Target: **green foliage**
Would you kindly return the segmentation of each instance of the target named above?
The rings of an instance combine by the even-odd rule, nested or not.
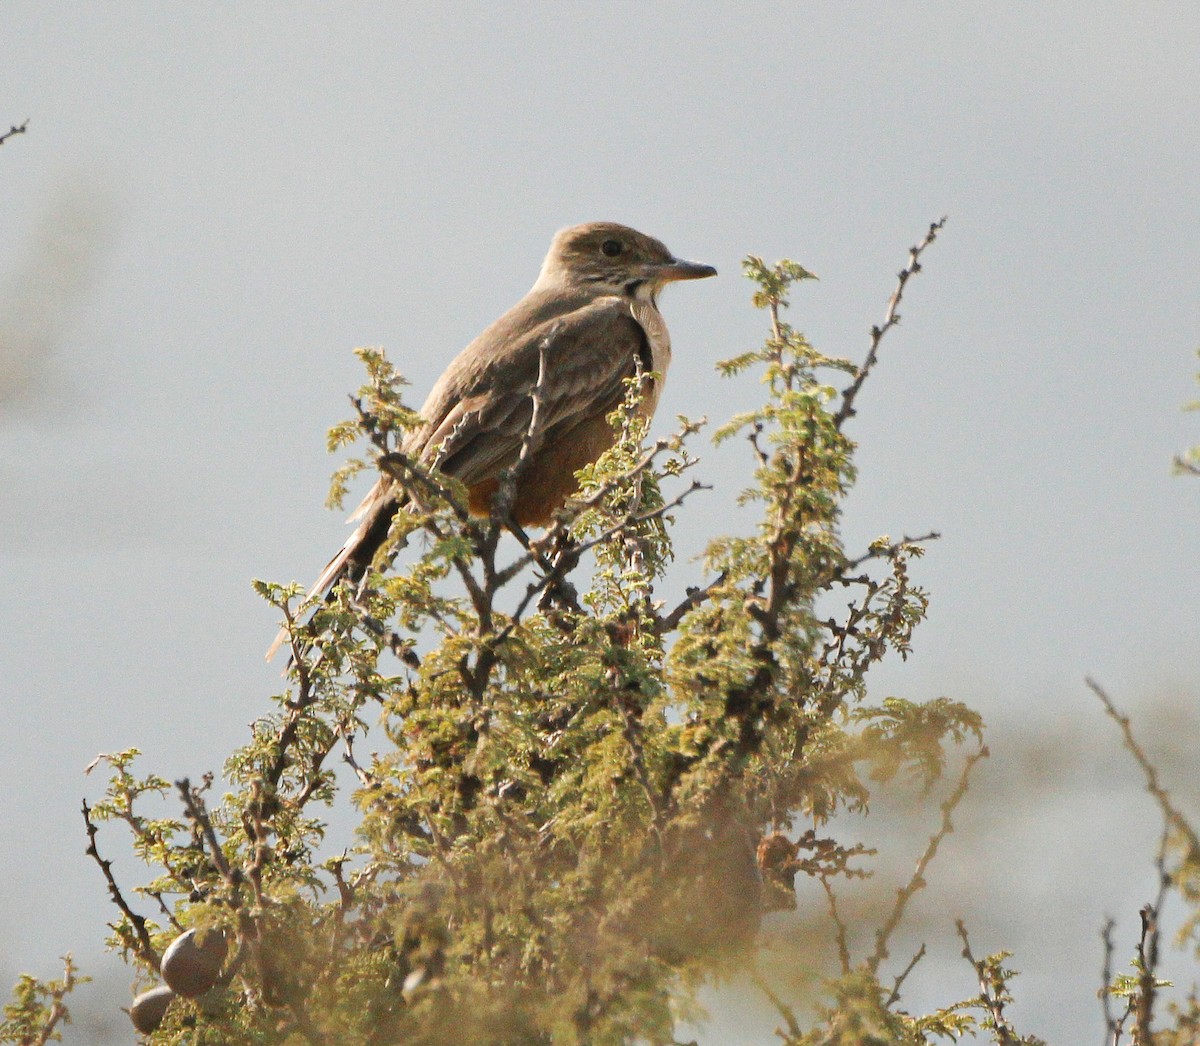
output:
[[[23,973],[14,987],[11,1001],[3,1007],[3,1020],[0,1024],[0,1043],[16,1046],[40,1046],[51,1041],[61,1041],[60,1025],[70,1023],[69,1012],[63,1000],[78,984],[87,982],[88,978],[79,976],[71,958],[68,954],[63,960],[64,972],[60,979],[45,982]]]
[[[208,775],[198,785],[133,774],[134,749],[105,757],[112,774],[106,798],[84,812],[92,847],[120,913],[110,941],[148,980],[167,944],[184,929],[224,930],[233,947],[218,985],[197,1001],[173,1000],[154,1043],[451,1043],[674,1044],[677,1019],[695,1012],[694,992],[703,981],[749,964],[762,918],[795,905],[795,876],[817,878],[829,893],[844,964],[813,1030],[804,1033],[789,1010],[788,1043],[926,1042],[958,1035],[970,1026],[961,1003],[919,1019],[904,1013],[877,980],[889,937],[945,832],[976,753],[941,811],[943,822],[865,964],[852,968],[835,904],[837,881],[863,875],[869,850],[834,838],[838,811],[867,809],[872,788],[908,774],[930,789],[944,772],[947,746],[981,737],[979,716],[953,701],[867,703],[866,672],[890,652],[905,657],[928,600],[909,575],[921,541],[880,539],[851,557],[839,538],[840,505],[854,479],[853,444],[842,429],[852,411],[821,375],[850,373],[856,393],[867,370],[820,354],[781,315],[803,267],[745,263],[771,327],[764,346],[721,365],[729,378],[756,369],[765,385],[764,404],[717,429],[717,440],[743,440],[752,477],[740,496],[758,515],[750,530],[712,539],[697,583],[672,605],[659,590],[671,554],[670,523],[700,484],[686,481],[697,424],[682,418],[674,436],[646,445],[636,380],[612,420],[620,438],[581,478],[580,496],[540,538],[511,543],[502,520],[523,461],[502,479],[491,517],[471,517],[461,485],[403,454],[402,439],[416,417],[401,401],[402,381],[380,351],[361,351],[369,381],[353,401],[357,416],[330,432],[331,449],[365,439],[369,453],[335,472],[330,500],[340,503],[350,476],[368,467],[404,480],[415,502],[395,523],[377,573],[315,605],[303,605],[299,587],[256,582],[256,590],[283,614],[293,656],[286,686],[223,768],[224,793]],[[155,904],[157,923],[134,912],[95,846],[98,824],[121,821],[153,876],[136,891]],[[352,771],[357,837],[331,845],[323,816],[343,790],[336,763]],[[149,818],[142,808],[168,794],[183,816]]]

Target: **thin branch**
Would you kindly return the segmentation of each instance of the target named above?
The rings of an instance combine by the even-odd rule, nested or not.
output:
[[[1156,868],[1159,878],[1159,887],[1154,903],[1145,905],[1140,912],[1142,927],[1137,952],[1139,963],[1139,984],[1135,1000],[1135,1042],[1150,1045],[1154,1040],[1152,1028],[1155,998],[1160,984],[1156,975],[1159,961],[1160,938],[1159,919],[1172,879],[1166,867],[1167,857],[1170,845],[1170,826],[1165,824],[1156,861]]]
[[[154,899],[163,915],[168,921],[172,928],[181,933],[185,930],[163,898],[162,892],[143,888],[139,892]],[[174,869],[167,866],[169,872],[173,875],[177,875]]]
[[[531,411],[515,462],[501,471],[489,507],[487,525],[473,542],[483,575],[482,584],[476,584],[473,576],[463,579],[476,611],[477,633],[481,640],[495,632],[494,609],[496,594],[508,581],[504,571],[498,571],[496,557],[501,535],[505,529],[510,530],[530,554],[531,545],[515,518],[513,511],[517,496],[518,483],[539,446],[545,425],[543,413],[546,389],[549,378],[548,354],[551,343],[561,330],[561,324],[556,324],[538,344],[538,375],[534,386],[529,392]],[[493,647],[485,647],[477,657],[474,681],[470,688],[477,699],[481,699],[496,662]],[[460,573],[467,574],[465,563]]]
[[[1130,718],[1120,712],[1102,687],[1089,677],[1085,681],[1087,686],[1102,703],[1107,714],[1120,728],[1126,748],[1131,752],[1143,771],[1147,789],[1158,804],[1167,824],[1186,839],[1191,852],[1200,852],[1200,840],[1184,816],[1174,805],[1169,794],[1159,781],[1157,770],[1133,735]]]
[[[923,942],[908,964],[894,979],[893,986],[885,1005],[889,1010],[900,998],[900,990],[905,980],[926,954],[926,946]]]
[[[951,815],[966,793],[971,773],[975,765],[989,754],[987,747],[981,747],[967,757],[955,788],[941,806],[942,817],[940,827],[930,838],[908,882],[897,890],[897,896],[887,922],[876,934],[876,946],[866,965],[873,974],[888,955],[887,945],[891,935],[897,927],[910,900],[915,893],[926,885],[925,871],[935,856],[944,838],[953,831]]]
[[[324,968],[318,973],[318,980],[326,981],[342,972],[338,958],[346,936],[346,917],[353,907],[355,899],[355,885],[347,881],[344,876],[344,866],[349,856],[348,851],[343,851],[342,857],[330,860],[328,866],[334,878],[340,902],[334,912],[333,923],[326,952],[326,960]]]
[[[495,575],[495,584],[498,588],[508,584],[531,564],[543,571],[543,578],[528,584],[525,600],[502,634],[508,635],[533,596],[552,587],[561,606],[570,613],[580,616],[583,612],[575,589],[565,582],[566,575],[577,563],[577,558],[573,557],[567,529],[570,523],[559,520],[548,534],[553,534],[562,546],[553,554],[547,550],[545,537],[533,541],[513,520],[508,525],[510,532],[525,551],[524,555],[512,561]]]
[[[1106,713],[1120,728],[1125,746],[1142,769],[1148,791],[1158,804],[1164,820],[1163,832],[1155,865],[1159,881],[1155,902],[1145,905],[1140,912],[1142,926],[1137,951],[1138,989],[1129,999],[1125,1014],[1118,1020],[1113,1020],[1107,995],[1112,983],[1111,958],[1111,919],[1105,928],[1104,1007],[1107,1031],[1111,1032],[1114,1046],[1118,1043],[1126,1021],[1132,1012],[1134,1017],[1133,1038],[1135,1043],[1151,1043],[1153,1039],[1152,1024],[1154,1004],[1159,984],[1156,974],[1159,958],[1160,931],[1159,917],[1173,878],[1167,866],[1172,834],[1177,832],[1186,842],[1190,853],[1200,851],[1200,839],[1161,783],[1156,768],[1133,734],[1130,718],[1119,711],[1105,690],[1090,677],[1085,683],[1103,705]]]
[[[35,1037],[21,1039],[23,1046],[43,1046],[50,1041],[58,1041],[61,1036],[54,1031],[60,1022],[69,1023],[70,1019],[64,998],[73,991],[77,984],[77,974],[72,955],[63,956],[64,968],[62,982],[51,982],[49,996],[52,1001],[44,1022]]]
[[[780,998],[766,983],[760,974],[756,970],[750,978],[756,987],[765,994],[770,1002],[784,1020],[787,1026],[788,1034],[793,1040],[798,1040],[803,1033],[797,1022],[794,1010],[786,1004]]]
[[[581,557],[593,548],[638,525],[655,520],[681,505],[689,495],[701,490],[708,490],[712,487],[697,480],[670,501],[653,510],[637,515],[630,514],[594,537],[570,548],[569,555],[556,559],[550,572],[528,586],[527,590],[512,615],[509,624],[497,634],[497,640],[506,638],[513,630],[534,597],[566,578]]]
[[[9,131],[4,133],[0,133],[0,144],[2,144],[10,138],[19,135],[26,134],[29,119],[26,119],[21,125],[12,125]]]
[[[85,799],[82,804],[82,811],[88,838],[88,845],[85,852],[98,864],[106,881],[111,898],[132,926],[137,939],[136,954],[156,971],[159,969],[160,957],[154,948],[147,927],[147,920],[133,911],[125,900],[112,872],[111,861],[101,858],[96,841],[98,828],[91,818],[91,808]]]
[[[685,420],[680,429],[672,436],[659,438],[649,445],[638,460],[618,474],[608,477],[589,495],[572,499],[569,512],[564,522],[567,526],[584,511],[597,506],[614,490],[644,473],[663,452],[677,449],[685,438],[698,432],[706,420],[702,418],[696,422]],[[688,459],[681,464],[679,470],[681,472],[698,464],[696,460]],[[546,535],[541,542],[549,541]]]
[[[990,1013],[998,1046],[1019,1046],[1020,1040],[1004,1013],[1005,1000],[993,991],[993,981],[988,971],[989,962],[982,960],[976,960],[972,952],[966,927],[962,919],[956,919],[956,929],[963,943],[962,955],[975,968],[978,978],[980,990],[980,1001]]]
[[[941,532],[931,531],[916,537],[903,536],[899,541],[891,543],[885,546],[875,548],[854,559],[846,561],[833,581],[843,580],[843,575],[857,569],[869,561],[885,558],[895,558],[906,545],[921,545],[927,542],[941,539]]]
[[[711,485],[694,479],[691,485],[671,500],[655,509],[639,514],[629,513],[609,528],[592,538],[577,545],[573,551],[580,555],[634,527],[660,518],[681,505],[688,496],[699,491],[712,489]]]
[[[1138,990],[1136,996],[1134,1033],[1136,1043],[1149,1045],[1153,1043],[1152,1022],[1157,983],[1155,975],[1159,957],[1159,937],[1158,908],[1148,903],[1140,910],[1141,932],[1137,949],[1139,964]]]
[[[228,883],[236,885],[236,877],[221,847],[202,799],[187,778],[174,782],[182,797],[186,811],[190,819],[197,825],[210,848],[213,865]]]
[[[1132,1000],[1128,1000],[1125,1013],[1118,1019],[1112,1011],[1111,990],[1114,975],[1113,970],[1113,960],[1115,949],[1113,934],[1116,921],[1109,916],[1101,932],[1104,955],[1102,969],[1102,986],[1097,994],[1100,1000],[1105,1026],[1105,1046],[1119,1046],[1125,1021],[1132,1011]]]
[[[827,898],[831,918],[835,927],[835,935],[842,972],[847,975],[851,970],[851,960],[848,947],[847,934],[847,928],[839,909],[836,895],[827,875],[821,875],[820,880]]]
[[[679,505],[684,496],[709,487],[694,485],[682,495],[653,513],[642,515],[627,514],[616,526],[585,545],[572,547],[570,555],[565,559],[558,557],[553,560],[547,557],[554,545],[563,543],[572,524],[586,510],[597,507],[609,494],[623,484],[638,479],[664,451],[678,448],[684,438],[698,431],[705,422],[703,418],[696,422],[686,421],[673,436],[661,438],[650,444],[630,467],[606,479],[588,496],[574,498],[558,512],[556,522],[539,539],[531,540],[518,529],[509,527],[526,552],[496,574],[497,588],[507,584],[532,562],[547,572],[547,576],[531,584],[520,609],[512,616],[518,619],[533,598],[553,583],[562,581],[586,551],[625,529],[662,515]],[[696,461],[685,461],[680,468],[681,472],[695,465]],[[579,613],[577,603],[568,608]]]
[[[353,750],[353,734],[347,731],[341,734],[345,749],[343,759],[352,769],[363,787],[371,787],[375,784],[375,780],[371,773],[365,769],[358,763]]]
[[[1183,474],[1196,476],[1200,476],[1200,461],[1193,460],[1190,456],[1186,457],[1181,455],[1178,455],[1173,458],[1173,466],[1178,474]]]
[[[841,405],[834,419],[836,428],[840,431],[846,421],[855,415],[854,401],[872,368],[876,362],[881,341],[888,331],[901,321],[898,309],[908,280],[921,271],[920,256],[929,245],[933,243],[948,219],[944,217],[931,224],[925,236],[920,243],[910,249],[907,263],[898,275],[898,281],[887,307],[883,324],[872,328],[870,348],[864,362],[857,370],[853,382],[843,391]]]
[[[694,587],[688,589],[686,596],[675,608],[658,622],[657,627],[659,635],[664,635],[674,631],[689,612],[707,601],[718,587],[726,581],[728,575],[726,571],[722,571],[719,575],[706,585],[699,588]]]

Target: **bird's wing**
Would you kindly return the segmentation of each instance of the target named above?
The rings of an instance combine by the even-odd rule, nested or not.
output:
[[[645,333],[624,300],[607,296],[561,316],[551,318],[514,338],[491,347],[485,367],[463,376],[469,378],[440,399],[441,416],[426,415],[429,423],[419,451],[427,461],[469,486],[491,478],[515,462],[532,420],[534,391],[538,382],[541,352],[545,352],[546,376],[540,395],[540,433],[566,432],[578,423],[610,412],[623,396],[623,381],[636,373],[638,367],[649,370],[649,352]]]
[[[651,367],[646,334],[625,301],[607,296],[560,314],[554,312],[534,323],[504,324],[506,317],[483,334],[454,361],[432,391],[421,413],[427,420],[404,450],[470,486],[492,477],[515,461],[532,420],[532,394],[538,383],[543,347],[546,355],[547,377],[542,393],[540,431],[567,431],[578,422],[612,410],[623,394],[623,381],[635,373],[640,358],[643,371]],[[381,503],[394,502],[401,496],[395,479],[382,476],[347,521],[354,522],[370,515]]]

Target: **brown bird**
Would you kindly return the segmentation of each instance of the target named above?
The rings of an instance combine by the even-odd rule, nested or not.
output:
[[[595,461],[616,439],[607,417],[623,398],[625,378],[655,372],[659,379],[647,379],[640,410],[648,417],[654,414],[670,359],[669,333],[657,306],[657,295],[666,283],[715,276],[715,268],[677,259],[661,242],[620,224],[597,222],[564,229],[555,235],[536,282],[526,296],[479,335],[455,358],[434,386],[419,414],[425,423],[404,441],[403,452],[456,478],[468,488],[472,513],[488,514],[500,473],[515,464],[530,426],[541,358],[545,354],[546,376],[540,394],[540,434],[517,481],[511,517],[521,526],[544,526],[577,489],[575,471]],[[409,503],[409,495],[397,480],[383,475],[350,519],[362,521],[322,572],[310,592],[310,598],[330,591],[341,579],[361,577],[386,539],[394,515]],[[287,638],[283,631],[266,654],[270,658]]]

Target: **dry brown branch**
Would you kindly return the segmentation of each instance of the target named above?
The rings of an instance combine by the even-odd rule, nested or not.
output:
[[[675,630],[689,612],[707,601],[715,590],[727,580],[727,572],[723,571],[705,586],[689,588],[684,599],[671,611],[658,622],[657,627],[660,635],[665,635]]]
[[[966,927],[962,919],[956,919],[956,928],[963,945],[962,955],[975,969],[978,975],[980,991],[980,1000],[990,1013],[998,1046],[1019,1046],[1020,1040],[1004,1013],[1004,1000],[995,992],[992,978],[989,974],[988,961],[976,960],[972,952]]]
[[[1137,1046],[1153,1046],[1152,1022],[1157,984],[1155,975],[1159,956],[1159,935],[1158,910],[1155,905],[1147,904],[1140,910],[1141,932],[1137,949],[1139,964],[1138,991],[1134,1001],[1135,1020],[1134,1041]]]
[[[1104,951],[1104,957],[1102,971],[1102,986],[1098,993],[1101,1003],[1106,1032],[1105,1046],[1119,1046],[1126,1022],[1133,1013],[1135,1002],[1133,998],[1127,999],[1124,1013],[1118,1017],[1113,1014],[1111,987],[1114,979],[1113,962],[1115,947],[1113,936],[1115,921],[1110,917],[1106,922],[1101,933]]]
[[[27,119],[19,125],[12,125],[9,131],[4,133],[0,133],[0,144],[17,135],[21,135],[26,133],[29,120]]]
[[[904,536],[898,541],[885,546],[873,548],[866,553],[854,559],[846,561],[838,575],[834,578],[834,582],[842,580],[842,575],[855,570],[864,564],[870,561],[883,558],[890,559],[896,557],[905,546],[914,545],[920,545],[930,541],[939,540],[941,536],[940,532],[931,531],[916,537]]]
[[[843,973],[848,974],[851,970],[851,958],[849,952],[847,937],[847,928],[838,906],[837,896],[829,880],[829,875],[820,875],[820,881],[827,899],[831,919],[834,925],[840,965]]]
[[[1158,804],[1168,826],[1186,838],[1190,852],[1200,852],[1200,840],[1185,817],[1174,805],[1169,794],[1160,782],[1157,770],[1133,734],[1130,718],[1120,712],[1102,687],[1089,677],[1084,682],[1101,702],[1107,714],[1120,728],[1125,746],[1135,758],[1144,773],[1147,790]]]
[[[934,241],[948,219],[944,217],[931,224],[924,238],[915,246],[910,249],[907,263],[898,274],[898,282],[888,304],[883,324],[872,328],[870,348],[862,365],[857,368],[853,382],[843,391],[841,405],[835,416],[835,426],[840,431],[846,421],[855,415],[854,401],[869,373],[877,361],[878,351],[883,338],[889,330],[900,322],[899,306],[908,280],[921,271],[920,256]]]
[[[908,964],[894,979],[893,986],[885,1005],[888,1009],[900,1000],[900,990],[905,980],[926,954],[926,946],[923,942]]]
[[[984,745],[967,757],[955,788],[941,805],[942,820],[939,828],[930,838],[908,882],[898,889],[896,899],[887,921],[876,934],[876,946],[867,964],[872,973],[876,972],[879,966],[888,956],[888,941],[899,924],[906,908],[913,895],[926,885],[925,873],[945,837],[953,831],[952,814],[966,793],[971,772],[977,763],[990,754]]]
[[[160,957],[152,944],[147,926],[147,920],[133,911],[126,901],[113,875],[111,862],[101,857],[96,841],[98,828],[91,818],[91,808],[85,799],[82,804],[82,811],[89,843],[85,852],[98,864],[106,881],[108,890],[113,901],[132,926],[136,939],[135,953],[153,969],[158,970]]]
[[[193,788],[188,778],[184,778],[174,783],[181,795],[187,815],[197,827],[209,848],[213,866],[230,885],[236,885],[236,876],[226,857],[217,837],[203,800],[198,789]]]
[[[798,1024],[793,1008],[787,1005],[767,984],[760,974],[756,972],[752,974],[752,980],[756,987],[765,994],[769,1001],[786,1023],[788,1036],[793,1040],[799,1040],[803,1033]],[[785,1037],[781,1032],[777,1032],[780,1038]]]

